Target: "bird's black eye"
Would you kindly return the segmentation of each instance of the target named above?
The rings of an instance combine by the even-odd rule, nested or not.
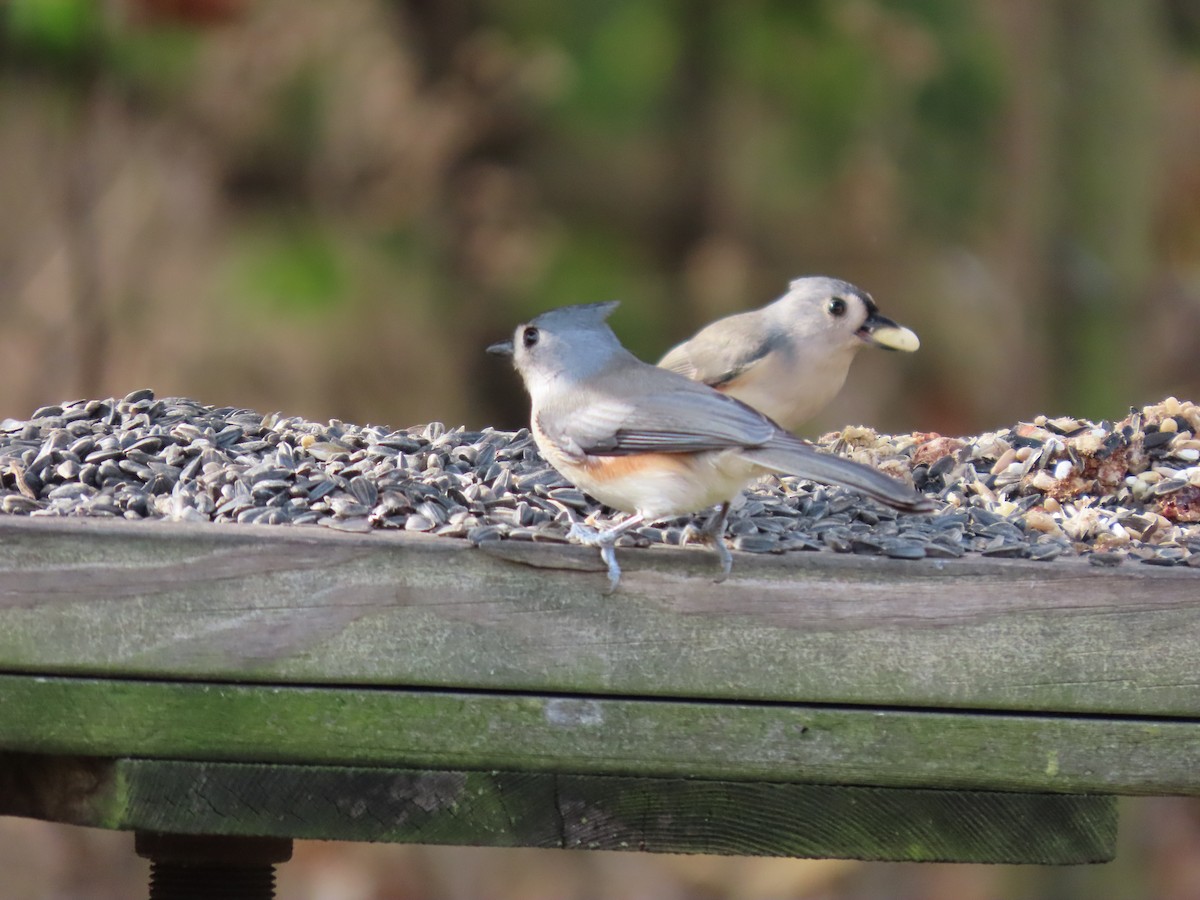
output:
[[[827,307],[829,314],[836,318],[842,317],[847,312],[847,303],[843,298],[835,297],[830,300]]]
[[[528,326],[523,329],[522,336],[522,342],[526,348],[531,348],[538,342],[540,335],[539,330],[533,326]]]

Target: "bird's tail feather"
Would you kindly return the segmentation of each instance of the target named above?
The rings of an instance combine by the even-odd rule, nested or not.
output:
[[[821,452],[796,438],[780,436],[764,445],[746,450],[744,456],[767,470],[779,474],[793,475],[823,484],[845,486],[887,505],[903,511],[916,512],[930,512],[934,507],[932,502],[902,482],[868,466],[834,455]]]

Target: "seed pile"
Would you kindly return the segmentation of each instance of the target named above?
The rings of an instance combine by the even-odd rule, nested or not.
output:
[[[38,409],[29,421],[0,421],[0,512],[38,516],[90,516],[320,526],[354,532],[399,528],[480,542],[502,539],[563,542],[572,521],[607,512],[544,463],[527,429],[516,431],[446,429],[440,422],[401,431],[332,421],[327,424],[174,398],[160,399],[143,389],[120,399],[79,401]],[[841,489],[816,486],[794,478],[766,478],[747,489],[730,518],[729,536],[733,549],[756,553],[810,550],[874,554],[906,559],[959,557],[972,552],[991,557],[1049,560],[1065,554],[1085,554],[1097,565],[1113,565],[1129,558],[1156,565],[1200,566],[1200,406],[1170,398],[1113,423],[1045,417],[973,438],[957,438],[928,433],[888,436],[857,426],[822,437],[818,446],[882,468],[941,502],[933,515],[899,514]],[[645,526],[621,538],[621,545],[681,544],[687,519]]]

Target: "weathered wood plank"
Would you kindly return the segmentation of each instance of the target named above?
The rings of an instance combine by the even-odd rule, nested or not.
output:
[[[1103,861],[1113,856],[1116,832],[1116,799],[1096,796],[941,791],[523,773],[239,764],[145,760],[46,759],[0,754],[0,770],[22,787],[10,794],[0,778],[0,812],[113,828],[181,833],[502,846],[524,846],[927,861],[1070,863]]]
[[[1132,566],[1104,570],[1074,560],[1040,563],[979,559],[907,562],[821,553],[768,558],[739,555],[732,579],[713,585],[710,554],[671,549],[622,551],[622,591],[606,598],[594,551],[576,547],[511,543],[478,550],[461,541],[392,534],[342,535],[320,529],[0,518],[0,670],[297,683],[348,683],[737,699],[1191,716],[1200,711],[1200,571]]]
[[[1200,724],[1195,721],[1072,716],[1060,718],[1005,714],[863,709],[775,704],[744,704],[348,688],[276,687],[0,676],[0,748],[43,754],[121,756],[277,763],[357,765],[775,781],[927,788],[1065,792],[1200,794]]]

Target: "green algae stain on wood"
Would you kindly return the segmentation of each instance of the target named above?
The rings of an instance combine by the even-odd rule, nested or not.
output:
[[[1144,720],[1036,717],[958,712],[880,710],[797,705],[682,702],[628,698],[555,697],[416,690],[174,683],[0,675],[0,747],[32,753],[147,757],[257,763],[324,764],[777,781],[879,786],[1022,791],[1200,794],[1200,774],[1195,765],[1196,723],[1164,720],[1149,731]]]
[[[608,849],[885,860],[1062,863],[1098,862],[1111,858],[1116,834],[1115,799],[1095,796],[928,790],[523,773],[217,763],[134,759],[94,760],[75,758],[70,764],[102,777],[90,781],[70,777],[40,782],[18,813],[89,825],[158,832],[545,848]],[[19,773],[32,764],[30,756],[0,756],[4,769]],[[0,812],[13,812],[4,793],[0,791]]]

